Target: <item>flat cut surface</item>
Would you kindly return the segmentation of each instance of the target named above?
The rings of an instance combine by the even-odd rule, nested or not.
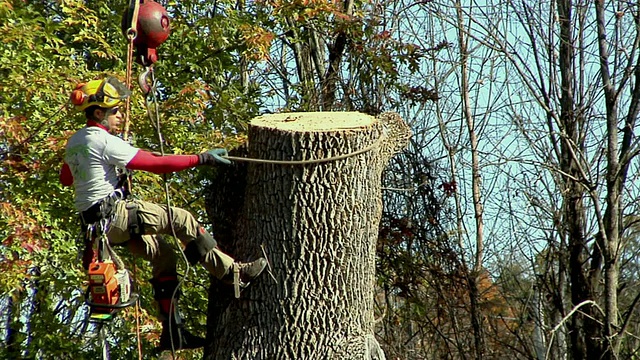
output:
[[[373,117],[359,112],[301,112],[299,113],[290,113],[268,114],[253,119],[250,123],[252,126],[277,129],[279,130],[297,132],[301,131],[308,132],[319,132],[331,130],[350,129],[356,129],[368,127],[376,120]]]

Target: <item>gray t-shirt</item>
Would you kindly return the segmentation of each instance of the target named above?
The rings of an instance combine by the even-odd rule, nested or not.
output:
[[[74,178],[75,198],[75,208],[81,212],[86,210],[94,204],[112,193],[118,182],[118,175],[117,168],[124,168],[139,150],[119,138],[96,126],[89,126],[80,130],[71,137],[66,145],[65,161],[68,165]]]

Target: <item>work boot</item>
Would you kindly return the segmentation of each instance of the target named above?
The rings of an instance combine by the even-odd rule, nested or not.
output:
[[[234,293],[236,298],[240,298],[240,291],[248,286],[252,280],[258,277],[264,270],[267,264],[267,261],[263,256],[249,263],[235,262],[230,269],[231,273],[227,274],[223,279],[223,281],[234,286]]]
[[[171,323],[171,325],[168,320],[162,322],[163,329],[160,338],[160,350],[172,350],[203,348],[207,341],[203,338],[192,334],[185,329],[182,324]]]
[[[247,284],[257,277],[262,273],[265,268],[267,264],[267,260],[263,257],[261,257],[249,263],[236,263],[239,268],[239,275],[241,283]]]

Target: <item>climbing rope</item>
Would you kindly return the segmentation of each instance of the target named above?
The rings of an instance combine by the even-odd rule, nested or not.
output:
[[[103,360],[110,360],[110,350],[109,345],[104,327],[105,326],[102,326],[99,331],[99,339],[102,343],[102,356]]]
[[[165,142],[162,134],[157,95],[157,81],[151,67],[147,67],[145,71],[139,79],[140,86],[145,94],[145,106],[148,118],[155,129],[159,144],[160,155],[165,156],[164,145]],[[178,237],[174,227],[171,203],[171,198],[167,174],[163,174],[164,189],[165,195],[165,203],[167,208],[168,220],[173,238],[177,241]],[[174,309],[178,306],[174,302],[176,298],[178,291],[185,279],[187,274],[191,271],[191,266],[181,246],[177,246],[181,253],[186,267],[184,276],[179,281],[171,296],[171,302],[170,309]],[[175,353],[175,348],[172,321],[175,321],[175,316],[169,315],[169,336],[171,340],[171,346],[172,358],[176,358]]]
[[[126,68],[126,83],[127,89],[131,90],[134,45],[134,41],[137,35],[137,28],[139,9],[140,4],[138,0],[131,0],[129,5],[127,18],[130,20],[129,27],[126,31],[126,35],[128,42]],[[139,360],[142,360],[142,345],[140,327],[140,304],[139,299],[135,303],[136,332],[138,356]],[[131,102],[130,97],[127,97],[125,101],[125,118],[123,130],[123,139],[127,142],[129,134],[131,110]],[[133,283],[137,285],[137,273],[135,259],[133,262]],[[131,191],[131,177],[129,173],[127,177],[127,188]]]
[[[131,84],[133,61],[134,45],[134,41],[137,35],[137,26],[140,2],[136,0],[131,0],[128,11],[128,19],[130,19],[130,26],[126,31],[126,36],[128,41],[128,45],[126,67],[126,85],[129,90],[131,90]],[[123,137],[125,141],[128,140],[128,136],[130,123],[130,97],[127,97],[125,104],[125,122],[123,132]]]
[[[384,135],[378,138],[375,142],[364,148],[346,154],[323,158],[307,160],[273,160],[252,158],[229,156],[222,156],[225,158],[230,160],[266,164],[291,165],[299,165],[316,164],[321,163],[341,160],[359,155],[370,151],[379,146],[384,138]]]

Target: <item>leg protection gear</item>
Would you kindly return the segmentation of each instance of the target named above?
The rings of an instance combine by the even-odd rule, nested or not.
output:
[[[172,275],[170,276],[166,276],[155,279],[151,279],[150,281],[153,287],[154,293],[154,298],[158,303],[161,320],[166,320],[175,315],[177,311],[176,306],[180,295],[180,291],[176,290],[179,284],[177,275]]]
[[[204,346],[206,342],[204,338],[192,334],[184,328],[183,320],[179,314],[178,304],[178,300],[180,292],[176,290],[179,283],[176,275],[151,280],[154,290],[154,298],[158,301],[162,324],[163,329],[160,338],[160,350],[174,350],[200,348]]]
[[[217,246],[217,243],[211,234],[210,234],[203,228],[199,226],[198,229],[198,233],[195,240],[192,241],[187,244],[184,251],[186,257],[190,264],[193,265],[197,263],[202,261],[207,253]]]

